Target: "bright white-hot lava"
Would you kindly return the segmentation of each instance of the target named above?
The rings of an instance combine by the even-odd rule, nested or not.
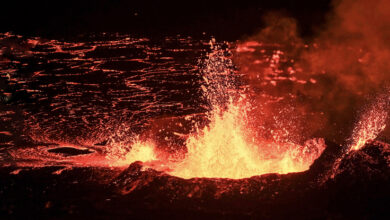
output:
[[[210,109],[208,115],[210,123],[205,127],[197,129],[186,138],[187,153],[181,161],[172,163],[168,172],[172,175],[184,178],[206,177],[231,178],[235,179],[244,178],[267,173],[282,173],[297,172],[307,170],[314,160],[321,154],[325,147],[324,139],[308,140],[303,146],[290,142],[278,141],[279,137],[254,139],[254,134],[249,126],[249,119],[247,113],[250,106],[245,95],[241,94],[240,90],[236,88],[236,74],[233,70],[233,64],[227,55],[229,51],[214,46],[213,50],[203,62],[202,71],[204,81],[203,92],[209,103]],[[155,160],[151,143],[141,144],[137,141],[132,150],[120,163],[130,163],[138,160],[149,162]],[[146,152],[141,157],[137,157],[139,152]]]
[[[249,140],[251,133],[245,125],[245,112],[238,106],[231,103],[226,111],[220,113],[218,109],[211,117],[211,122],[208,126],[192,135],[188,138],[186,143],[188,152],[184,160],[178,164],[170,174],[184,178],[201,177],[218,177],[239,179],[267,173],[284,173],[304,171],[309,168],[311,164],[322,152],[325,147],[323,140],[318,140],[318,142],[307,142],[305,146],[301,146],[291,143],[279,143],[268,140],[264,140],[260,143],[255,143]],[[268,148],[275,151],[275,154],[270,155],[263,150]]]

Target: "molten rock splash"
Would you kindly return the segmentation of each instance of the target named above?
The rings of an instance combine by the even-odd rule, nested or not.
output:
[[[248,99],[238,85],[237,73],[233,69],[232,61],[229,57],[230,51],[214,45],[211,41],[212,50],[202,64],[202,71],[204,82],[203,93],[208,102],[210,110],[208,114],[209,124],[202,128],[197,127],[193,133],[189,134],[185,142],[187,148],[187,152],[180,161],[169,162],[169,174],[183,178],[206,177],[214,177],[239,179],[267,173],[279,173],[300,172],[308,169],[315,159],[319,157],[325,147],[324,139],[314,139],[305,142],[303,146],[287,140],[282,141],[276,132],[272,137],[257,137],[250,126],[249,122],[256,119],[250,118],[247,113],[252,109]],[[124,160],[119,163],[129,163],[139,160],[145,162],[150,162],[157,159],[151,149],[150,141],[144,143],[136,142]],[[139,157],[135,157],[140,152],[144,153]],[[153,166],[156,170],[160,170],[159,167]],[[164,165],[168,162],[159,161]]]

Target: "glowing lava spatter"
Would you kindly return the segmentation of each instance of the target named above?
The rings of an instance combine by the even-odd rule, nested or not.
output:
[[[355,126],[352,136],[352,142],[349,147],[350,150],[358,150],[362,148],[368,141],[373,140],[385,129],[386,125],[386,121],[388,117],[388,113],[387,109],[388,105],[388,101],[386,97],[380,96],[375,103],[368,108],[366,112],[363,113],[360,119]]]
[[[190,136],[186,142],[188,150],[186,157],[182,162],[178,164],[170,174],[184,178],[203,177],[218,177],[238,179],[268,173],[281,173],[298,172],[308,169],[311,164],[322,152],[325,147],[325,142],[321,139],[316,142],[307,142],[304,147],[291,143],[278,143],[271,140],[264,140],[260,143],[254,143],[248,140],[251,133],[245,126],[245,111],[238,106],[231,103],[226,111],[221,113],[219,109],[213,114],[210,125]],[[269,156],[263,149],[270,148],[276,150],[283,149],[279,155],[274,154]]]
[[[136,139],[132,145],[132,147],[130,151],[129,151],[122,147],[112,147],[116,151],[112,151],[107,155],[107,159],[114,162],[111,163],[112,166],[126,166],[136,161],[142,161],[144,162],[157,160],[157,157],[155,151],[155,147],[153,143],[149,141],[147,142],[142,142],[138,140],[140,139]]]

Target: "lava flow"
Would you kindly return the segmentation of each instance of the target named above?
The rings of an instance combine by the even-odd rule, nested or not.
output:
[[[118,126],[112,135],[97,130],[96,141],[88,137],[80,144],[57,140],[43,135],[39,123],[30,125],[31,137],[35,142],[48,144],[36,147],[10,149],[8,153],[13,159],[4,164],[15,164],[19,167],[65,166],[66,168],[95,166],[100,167],[118,167],[122,169],[137,161],[142,161],[146,167],[165,172],[171,175],[187,179],[192,178],[221,178],[240,179],[268,173],[277,173],[282,174],[305,171],[321,154],[327,146],[322,138],[307,137],[301,133],[303,125],[295,120],[300,108],[294,108],[277,95],[256,92],[258,74],[254,79],[253,75],[261,71],[269,75],[259,77],[266,85],[274,87],[279,81],[288,80],[302,84],[308,83],[291,76],[284,77],[280,65],[286,58],[282,50],[274,50],[269,56],[264,53],[265,45],[260,42],[250,41],[237,45],[236,53],[232,53],[230,44],[217,44],[213,38],[208,44],[212,49],[199,63],[197,68],[201,78],[200,89],[205,101],[206,117],[199,121],[193,120],[191,115],[183,118],[193,121],[187,134],[172,131],[163,139],[170,140],[169,135],[181,138],[182,148],[169,151],[158,141],[155,135],[130,134],[128,125],[123,124],[123,131]],[[365,112],[355,126],[349,146],[350,150],[358,150],[367,142],[375,139],[385,126],[387,117],[387,100],[384,94]],[[255,58],[253,65],[265,66],[265,70],[259,69],[251,72],[251,66],[236,66],[234,56],[243,56],[247,62]],[[110,140],[102,144],[95,144],[105,138]],[[289,67],[288,75],[295,74],[293,68]],[[316,80],[310,78],[309,83],[315,84]],[[254,54],[258,49],[262,57]],[[165,130],[164,126],[156,130]],[[248,76],[253,81],[247,82]],[[179,123],[177,127],[184,126]],[[149,90],[142,88],[144,92]],[[84,118],[84,122],[89,122]]]

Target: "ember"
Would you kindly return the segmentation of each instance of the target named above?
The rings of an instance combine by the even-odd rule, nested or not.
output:
[[[352,143],[350,147],[351,150],[359,150],[369,141],[375,140],[379,134],[381,132],[385,129],[386,125],[386,121],[388,116],[388,106],[389,102],[387,93],[378,98],[378,100],[365,112],[363,114],[355,127],[353,131],[352,139]]]

